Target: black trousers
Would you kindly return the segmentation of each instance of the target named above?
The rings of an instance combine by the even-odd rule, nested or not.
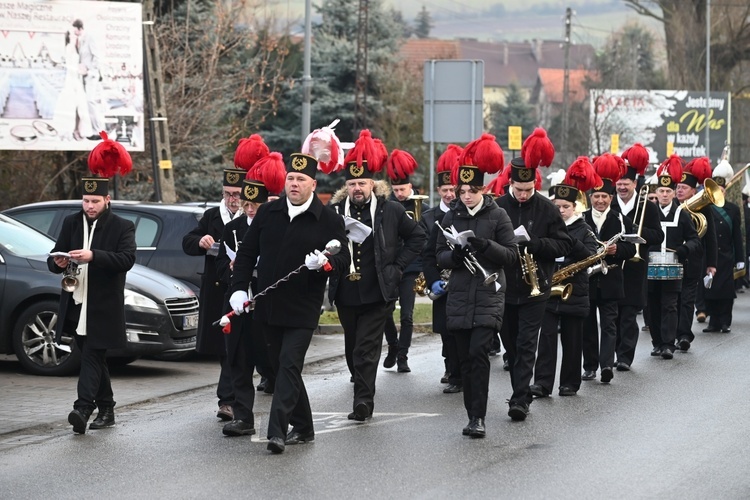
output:
[[[504,317],[500,335],[508,357],[513,392],[509,404],[519,403],[529,405],[532,401],[532,397],[529,391],[529,385],[532,378],[540,329],[547,301],[541,301],[522,304],[505,304]]]
[[[577,391],[581,385],[582,341],[584,317],[557,313],[545,311],[541,326],[536,364],[535,363],[534,383],[541,386],[551,393],[554,385],[557,362],[557,347],[558,331],[562,350],[562,357],[560,373],[560,386],[568,386]]]
[[[287,328],[267,325],[263,325],[264,332],[269,349],[269,357],[274,366],[276,377],[275,389],[269,414],[269,420],[267,438],[276,437],[285,439],[290,423],[296,431],[304,434],[314,431],[311,408],[302,377],[304,359],[312,338],[313,330],[301,328]]]
[[[599,367],[603,368],[607,367],[611,368],[614,366],[615,348],[617,333],[617,325],[618,304],[616,299],[601,299],[590,296],[590,310],[589,315],[584,322],[583,333],[583,370],[588,371],[596,371]],[[597,320],[597,309],[599,313],[599,320]],[[601,334],[601,345],[599,343]]]
[[[96,408],[100,409],[115,406],[110,376],[106,359],[106,349],[92,349],[86,340],[86,336],[75,335],[75,339],[81,354],[81,365],[77,387],[77,399],[74,404],[74,409],[84,409],[92,411]]]
[[[217,390],[218,406],[227,405],[232,406],[235,400],[235,396],[232,383],[232,378],[230,365],[226,353],[219,356],[220,367],[219,382],[218,380]]]
[[[679,292],[675,291],[664,291],[662,284],[672,289],[674,284],[668,283],[661,283],[657,281],[650,285],[648,297],[649,307],[651,311],[651,321],[649,328],[652,339],[652,345],[655,347],[674,349],[678,320],[678,298]]]
[[[720,299],[714,300],[710,299],[706,299],[706,310],[710,316],[709,323],[709,327],[714,328],[727,328],[731,327],[732,321],[732,312],[734,303],[734,299]]]
[[[618,305],[617,334],[616,351],[617,357],[617,361],[626,363],[632,365],[634,358],[637,345],[639,339],[640,331],[637,321],[639,307],[631,305]]]
[[[378,366],[382,350],[383,330],[390,308],[388,303],[384,302],[353,307],[343,306],[337,306],[338,315],[344,331],[345,351],[348,368],[354,379],[354,392],[353,407],[361,403],[366,403],[372,413],[374,406],[375,385]]]
[[[398,346],[398,354],[406,356],[410,347],[413,333],[413,313],[415,301],[414,283],[419,273],[409,273],[403,275],[399,283],[400,326],[400,332],[397,331],[393,317],[395,310],[395,302],[391,303],[389,313],[386,319],[384,331],[387,342],[389,346]]]
[[[449,373],[448,383],[461,386],[462,384],[462,376],[460,359],[458,353],[458,349],[455,335],[451,332],[441,333],[441,335],[443,356],[445,357],[445,363],[446,369]]]
[[[695,337],[692,331],[692,327],[694,319],[695,304],[698,287],[703,287],[702,279],[698,280],[684,280],[678,298],[678,323],[676,331],[676,338],[681,339],[686,338],[692,342]]]
[[[452,332],[456,341],[460,365],[462,381],[464,404],[469,418],[474,417],[484,418],[486,415],[489,386],[490,370],[489,352],[491,339],[495,332],[494,328],[486,327],[477,327],[470,330],[458,330]]]

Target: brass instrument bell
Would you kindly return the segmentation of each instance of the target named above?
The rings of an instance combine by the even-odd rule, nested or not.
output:
[[[77,264],[71,261],[70,261],[64,272],[63,277],[61,281],[61,286],[63,291],[73,293],[77,289],[79,285],[79,281],[76,276],[80,274],[80,270]]]

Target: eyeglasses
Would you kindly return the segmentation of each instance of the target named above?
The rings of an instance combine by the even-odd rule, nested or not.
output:
[[[223,193],[223,197],[226,198],[230,198],[239,199],[240,197],[240,192],[230,192],[224,191]]]

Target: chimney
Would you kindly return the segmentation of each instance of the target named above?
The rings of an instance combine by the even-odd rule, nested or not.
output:
[[[533,55],[537,63],[540,64],[542,63],[542,44],[543,44],[542,40],[536,38],[531,41],[532,45]]]
[[[503,43],[503,65],[508,67],[509,63],[509,48],[508,43],[507,41]]]

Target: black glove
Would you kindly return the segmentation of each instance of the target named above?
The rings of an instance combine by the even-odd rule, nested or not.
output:
[[[466,250],[460,245],[455,245],[452,252],[452,258],[454,262],[458,265],[462,264],[466,254]]]
[[[489,241],[485,238],[473,237],[468,237],[468,241],[474,250],[479,253],[483,253],[490,245]]]
[[[539,251],[541,247],[541,242],[539,238],[539,237],[532,235],[530,237],[530,241],[528,241],[526,245],[530,253],[535,253]]]
[[[684,245],[677,248],[675,254],[676,252],[678,260],[680,263],[684,263],[688,256],[688,249]]]

